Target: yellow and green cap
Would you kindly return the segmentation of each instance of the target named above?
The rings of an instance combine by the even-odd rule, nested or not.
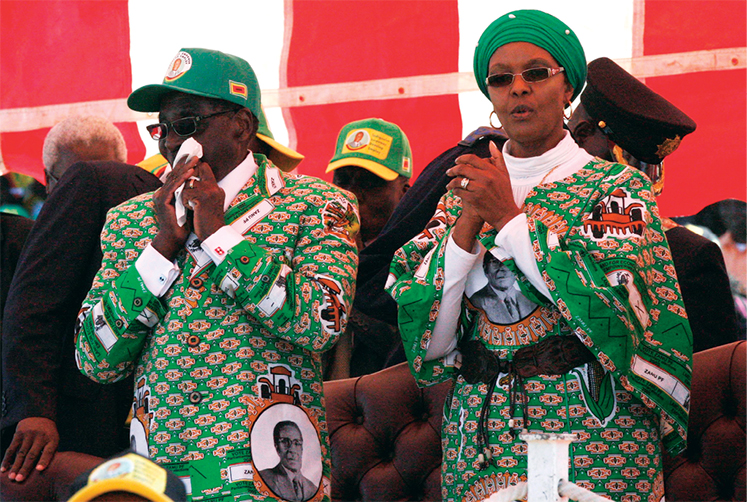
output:
[[[301,154],[292,149],[281,144],[275,140],[265,116],[263,109],[260,108],[260,114],[258,117],[259,124],[257,134],[258,139],[268,145],[271,149],[268,156],[271,162],[284,172],[289,172],[296,168],[305,157]]]
[[[68,502],[88,502],[104,494],[115,492],[125,492],[137,495],[154,502],[178,502],[188,500],[185,486],[179,477],[144,457],[132,452],[128,452],[109,459],[91,471],[78,476],[71,486],[72,496]]]
[[[401,175],[407,178],[411,178],[413,170],[411,150],[408,139],[404,132],[396,125],[378,118],[370,118],[349,123],[343,127],[338,136],[335,153],[325,172],[330,172],[344,166],[356,166],[366,169],[387,181],[391,181]]]
[[[255,73],[249,64],[241,58],[218,51],[199,48],[182,48],[170,63],[162,83],[143,86],[131,93],[127,101],[128,106],[135,111],[148,112],[159,112],[162,96],[175,91],[200,96],[219,99],[238,104],[250,110],[258,118],[261,111],[260,88]]]

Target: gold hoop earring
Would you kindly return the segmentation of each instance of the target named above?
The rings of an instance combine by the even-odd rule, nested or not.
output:
[[[501,129],[502,127],[502,125],[499,121],[499,125],[497,126],[494,125],[492,121],[492,118],[494,114],[498,119],[496,112],[493,110],[489,116],[489,122],[491,127],[495,129]]]
[[[573,114],[573,111],[571,102],[569,102],[565,108],[564,106],[563,116],[567,121],[570,120]],[[567,108],[570,109],[570,110],[567,116],[566,115],[566,110]]]

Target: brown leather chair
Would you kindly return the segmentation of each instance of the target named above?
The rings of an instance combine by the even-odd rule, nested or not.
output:
[[[675,458],[664,456],[666,494],[667,502],[678,501],[745,501],[746,453],[745,415],[746,377],[745,361],[747,353],[747,342],[741,341],[695,353],[692,385],[688,443],[687,450]]]
[[[24,482],[16,483],[9,480],[6,471],[0,478],[0,498],[3,502],[22,501],[63,501],[68,499],[70,486],[77,476],[99,465],[104,459],[95,456],[74,452],[57,452],[49,466],[42,472],[34,470]]]
[[[406,364],[402,364],[373,374],[354,379],[326,382],[325,388],[332,454],[332,497],[334,501],[349,500],[389,501],[402,500],[440,500],[440,426],[444,399],[451,388],[446,384],[418,390]],[[745,436],[745,361],[747,342],[736,342],[695,354],[688,449],[676,458],[664,456],[664,465],[667,501],[745,501]]]
[[[324,382],[332,456],[332,500],[394,501],[399,500],[440,500],[440,473],[441,455],[440,432],[443,404],[450,387],[449,383],[423,389],[418,389],[407,367],[405,363],[369,375],[350,379]]]

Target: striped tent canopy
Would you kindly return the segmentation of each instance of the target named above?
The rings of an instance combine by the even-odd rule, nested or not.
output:
[[[521,2],[464,0],[173,0],[45,1],[1,0],[0,13],[0,171],[26,173],[43,182],[42,142],[50,127],[71,114],[99,114],[115,122],[126,138],[132,164],[158,151],[144,130],[156,117],[128,110],[125,99],[134,87],[160,82],[170,60],[181,47],[206,47],[241,56],[251,63],[258,76],[268,119],[276,138],[307,156],[297,171],[327,179],[324,169],[332,155],[337,134],[346,122],[376,116],[400,125],[411,140],[416,175],[431,160],[479,126],[487,125],[491,105],[478,91],[471,72],[473,50],[480,33],[496,17],[514,8],[539,8],[560,17],[575,30],[585,48],[588,60],[609,56],[690,115],[699,126],[667,161],[666,186],[659,203],[663,216],[689,215],[720,198],[746,198],[747,8],[746,0],[526,0]]]

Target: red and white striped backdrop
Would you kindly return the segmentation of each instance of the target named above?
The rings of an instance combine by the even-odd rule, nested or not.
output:
[[[124,101],[133,88],[161,81],[167,64],[180,47],[208,47],[241,56],[253,65],[263,90],[263,101],[274,136],[307,156],[298,171],[328,179],[324,171],[340,128],[349,121],[374,116],[397,123],[406,131],[413,148],[415,172],[419,173],[429,161],[478,126],[487,124],[490,104],[477,90],[471,74],[473,48],[482,30],[498,16],[514,8],[540,8],[560,17],[577,32],[589,59],[610,56],[694,118],[699,127],[667,161],[666,188],[659,202],[664,215],[690,214],[715,201],[729,197],[746,199],[747,88],[747,0],[527,0],[522,2],[465,0],[162,0],[46,1],[0,0],[0,171],[17,171],[42,179],[41,146],[49,127],[68,115],[93,113],[106,116],[119,125],[128,143],[130,163],[156,152],[156,144],[144,135],[144,127],[155,119],[129,110]]]

